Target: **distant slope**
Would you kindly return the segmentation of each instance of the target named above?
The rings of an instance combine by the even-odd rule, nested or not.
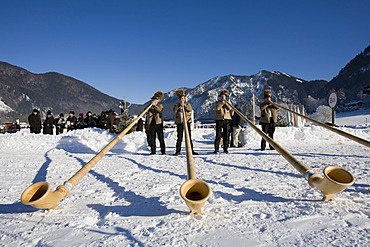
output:
[[[339,104],[344,104],[353,101],[364,100],[368,100],[368,96],[362,94],[363,88],[370,85],[370,45],[364,51],[359,54],[348,63],[344,68],[340,70],[339,74],[330,81],[324,88],[323,92],[333,90],[337,92]],[[322,94],[318,96],[322,96]]]
[[[0,111],[0,117],[4,118],[9,117],[27,116],[31,113],[33,108],[38,108],[43,113],[50,109],[55,116],[61,112],[68,113],[71,109],[77,113],[81,112],[85,114],[88,110],[100,114],[101,111],[110,109],[119,110],[120,100],[103,93],[83,82],[67,76],[57,73],[34,74],[24,69],[0,61],[0,93],[1,105],[5,105],[12,110],[4,111]]]

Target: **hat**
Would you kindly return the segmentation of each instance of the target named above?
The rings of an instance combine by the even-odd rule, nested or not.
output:
[[[267,89],[263,91],[263,97],[264,99],[270,97],[271,99],[272,94],[271,90]]]
[[[84,114],[83,113],[79,113],[79,116],[84,116]]]
[[[33,113],[34,112],[38,113],[39,112],[38,109],[34,108],[36,109],[33,109]]]
[[[219,95],[219,96],[223,95],[228,96],[229,92],[227,89],[222,89]]]
[[[47,113],[47,115],[52,115],[51,112],[51,110],[48,110]]]
[[[185,93],[183,89],[179,89],[177,90],[176,91],[176,96],[179,98],[183,97],[184,95],[185,97]]]
[[[154,100],[162,100],[164,95],[163,96],[163,92],[159,91],[157,91],[151,99]]]
[[[74,116],[75,112],[74,111],[70,111],[69,114],[73,114]]]
[[[61,117],[64,117],[64,114],[62,113],[61,112],[59,116]]]

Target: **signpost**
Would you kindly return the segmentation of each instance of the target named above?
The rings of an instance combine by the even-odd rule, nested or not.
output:
[[[334,127],[335,120],[334,122],[335,116],[335,106],[337,102],[337,97],[336,92],[335,94],[334,92],[330,94],[328,102],[329,102],[329,105],[332,109],[332,124]]]

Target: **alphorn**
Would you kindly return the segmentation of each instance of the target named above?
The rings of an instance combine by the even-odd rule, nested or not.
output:
[[[335,201],[334,195],[342,191],[355,182],[354,178],[352,174],[346,170],[342,168],[335,166],[328,166],[323,169],[324,177],[317,173],[315,173],[304,165],[299,161],[291,154],[283,148],[276,142],[271,138],[265,134],[262,130],[255,125],[245,116],[229,102],[226,103],[242,118],[264,139],[297,170],[303,177],[307,179],[310,186],[318,189],[324,196],[322,200],[325,201]]]
[[[283,109],[307,120],[314,123],[315,124],[322,127],[334,132],[347,138],[359,143],[368,147],[370,147],[370,141],[366,140],[348,133],[343,131],[336,128],[334,128],[326,124],[320,122],[316,120],[310,118],[306,116],[291,110],[280,105],[276,103],[271,103],[274,105],[279,108]]]
[[[50,184],[44,181],[33,184],[26,189],[24,191],[21,196],[21,202],[26,205],[30,205],[33,207],[40,209],[57,209],[61,199],[65,198],[69,193],[76,185],[97,163],[103,156],[113,148],[116,144],[135,124],[150,108],[153,105],[151,104],[132,122],[116,137],[109,143],[74,175],[62,185],[59,185],[54,192],[50,191]]]
[[[186,155],[187,166],[188,180],[183,183],[180,188],[180,195],[184,200],[186,204],[190,210],[190,214],[203,214],[201,210],[211,193],[211,189],[209,185],[204,181],[196,178],[196,173],[194,163],[190,138],[184,106],[182,104],[181,108],[183,116],[183,123],[185,135],[185,139]]]

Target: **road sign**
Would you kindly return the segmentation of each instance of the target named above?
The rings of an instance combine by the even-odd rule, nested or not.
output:
[[[329,106],[332,108],[334,108],[337,102],[337,97],[336,93],[331,93],[329,97]]]

